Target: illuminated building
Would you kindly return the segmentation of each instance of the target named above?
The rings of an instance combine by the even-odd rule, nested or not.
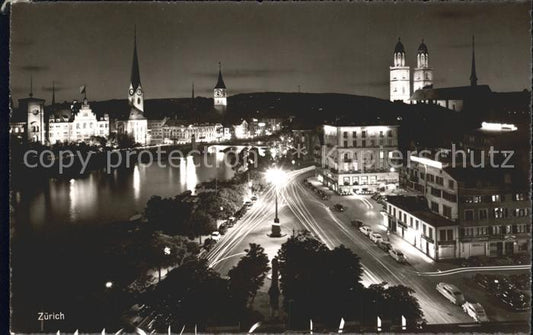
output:
[[[413,91],[427,87],[432,87],[433,83],[433,72],[429,65],[429,54],[428,49],[426,45],[422,39],[417,52],[417,66],[414,70],[413,79]]]
[[[390,101],[401,101],[405,103],[410,103],[410,67],[406,65],[406,58],[405,49],[399,38],[394,50],[393,59],[393,66],[390,67]]]
[[[531,231],[529,189],[526,176],[517,169],[505,169],[497,167],[447,166],[450,162],[450,157],[439,159],[433,159],[411,156],[410,163],[405,170],[406,177],[401,180],[405,187],[421,192],[426,201],[428,211],[457,224],[457,232],[437,236],[438,247],[442,246],[448,250],[441,252],[446,257],[452,254],[451,248],[454,244],[453,258],[467,258],[473,256],[507,256],[517,253],[528,253],[531,249]]]
[[[227,89],[222,76],[221,69],[221,64],[219,61],[219,70],[217,83],[215,87],[214,88],[214,106],[218,111],[223,112],[226,110],[227,106]]]
[[[87,141],[94,136],[99,136],[107,138],[109,135],[109,116],[106,114],[99,118],[95,114],[90,107],[87,98],[85,98],[78,112],[73,113],[72,110],[65,110],[53,111],[49,118],[48,125],[49,144]]]
[[[385,125],[357,126],[340,126],[324,125],[324,144],[322,152],[322,167],[319,177],[325,185],[341,194],[347,194],[374,191],[388,187],[396,187],[398,183],[398,173],[393,166],[397,160],[398,136],[398,126]]]

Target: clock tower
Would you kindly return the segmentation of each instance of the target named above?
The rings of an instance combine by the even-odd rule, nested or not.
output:
[[[221,64],[219,61],[219,69],[218,80],[216,85],[214,89],[214,106],[218,111],[223,112],[226,110],[227,106],[227,92],[225,84],[223,80],[222,74],[221,71]]]
[[[42,144],[46,144],[46,133],[45,135],[46,126],[44,116],[44,107],[45,99],[33,98],[32,80],[31,78],[29,98],[19,99],[19,109],[27,113],[27,122],[26,126],[27,130],[27,142],[37,142]]]
[[[134,43],[133,58],[131,74],[131,79],[128,94],[129,105],[143,114],[144,108],[144,93],[141,85],[140,78],[139,66],[137,53],[136,36],[136,27],[134,33]]]

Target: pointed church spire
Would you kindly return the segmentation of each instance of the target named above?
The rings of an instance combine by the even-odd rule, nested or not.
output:
[[[134,27],[134,43],[133,58],[131,76],[131,86],[132,84],[134,90],[136,90],[140,85],[140,76],[138,60],[137,52],[136,37],[136,24]]]
[[[30,75],[30,91],[29,96],[32,97],[33,97],[33,86],[32,75]]]
[[[219,67],[219,71],[217,85],[216,83],[215,89],[226,89],[225,83],[224,83],[221,71],[221,62],[218,63]]]
[[[477,86],[477,81],[478,79],[476,74],[475,57],[475,43],[474,34],[472,37],[472,56],[471,73],[470,78],[471,86]]]

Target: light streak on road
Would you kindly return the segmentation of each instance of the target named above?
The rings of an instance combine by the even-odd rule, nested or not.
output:
[[[417,275],[422,276],[428,276],[432,277],[445,276],[463,273],[473,272],[488,271],[506,271],[527,270],[531,270],[531,265],[511,265],[507,266],[494,266],[476,267],[472,267],[456,268],[442,271],[432,272],[417,272]]]

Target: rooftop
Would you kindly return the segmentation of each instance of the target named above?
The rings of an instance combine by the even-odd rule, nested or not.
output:
[[[491,94],[491,88],[487,85],[481,85],[477,86],[463,86],[459,87],[437,88],[428,88],[420,89],[414,92],[410,99],[415,101],[424,100],[461,100],[473,97],[477,97]]]
[[[446,218],[432,212],[428,209],[427,203],[424,197],[410,196],[387,196],[386,202],[399,208],[418,218],[428,224],[434,227],[438,227],[453,226],[458,224]]]

